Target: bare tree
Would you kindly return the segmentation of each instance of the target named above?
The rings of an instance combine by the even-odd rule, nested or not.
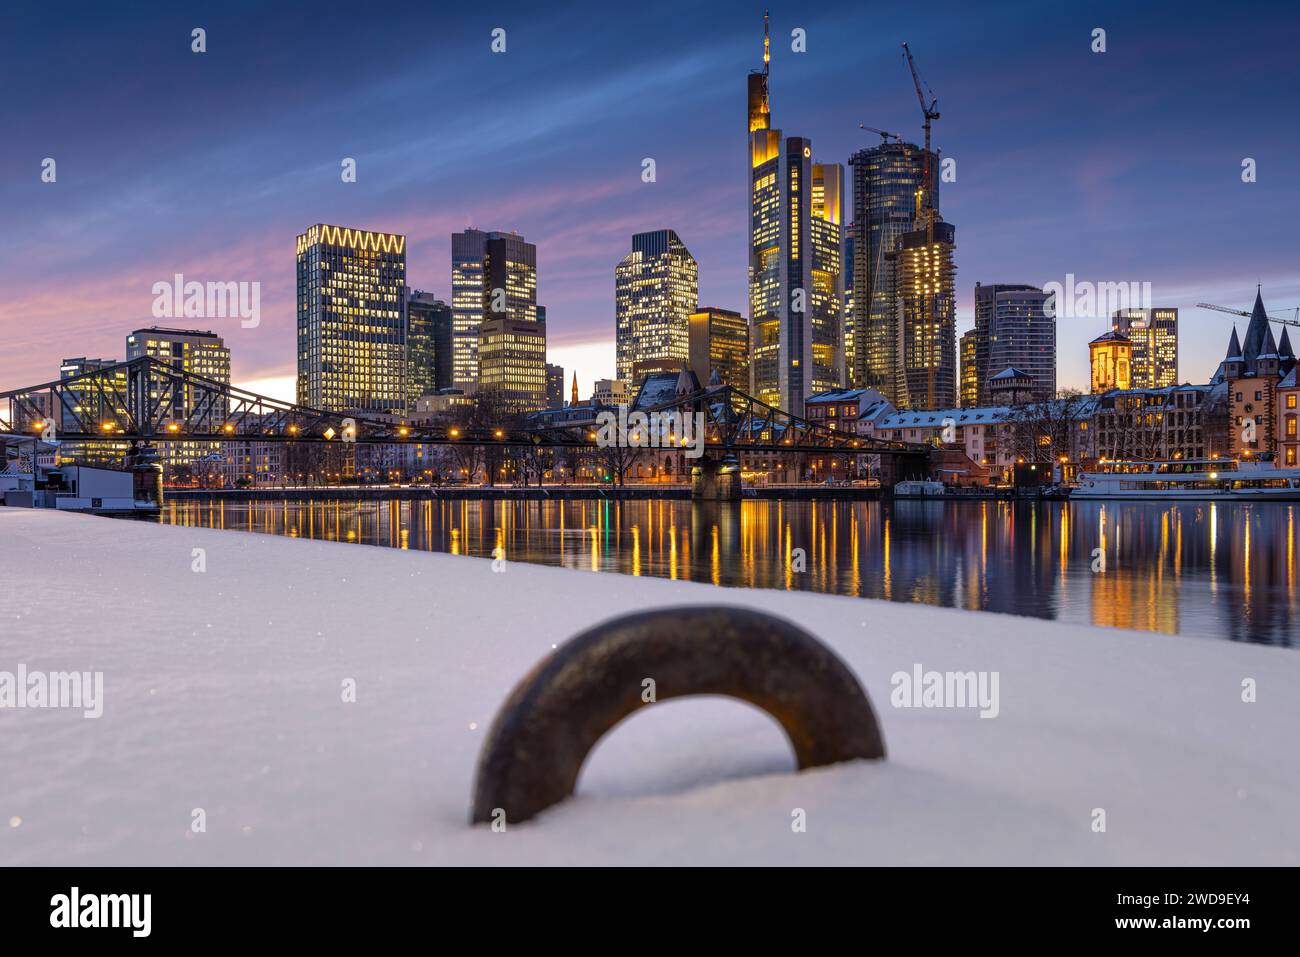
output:
[[[1067,389],[1061,391],[1056,399],[1033,400],[1012,406],[1009,424],[1012,449],[1016,457],[1028,463],[1050,463],[1071,455],[1074,432],[1081,417],[1087,397],[1077,390]]]

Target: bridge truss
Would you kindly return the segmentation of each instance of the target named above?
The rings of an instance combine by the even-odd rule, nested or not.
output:
[[[561,420],[546,414],[504,417],[498,425],[456,421],[454,412],[435,418],[324,411],[263,396],[241,388],[193,374],[157,357],[140,357],[27,388],[0,392],[0,435],[81,443],[224,442],[269,442],[518,446],[590,449],[600,446],[602,414],[618,415],[616,408],[569,409]],[[653,423],[690,416],[690,430],[703,424],[706,451],[713,455],[752,452],[852,453],[914,456],[926,454],[926,446],[868,439],[775,408],[725,384],[678,395],[639,410]]]

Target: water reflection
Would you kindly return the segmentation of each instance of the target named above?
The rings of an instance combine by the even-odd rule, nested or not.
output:
[[[1285,504],[1023,503],[1000,501],[946,502],[746,502],[736,506],[682,502],[326,501],[231,502],[215,498],[174,500],[164,508],[164,522],[348,542],[522,561],[735,586],[809,590],[908,602],[918,602],[1060,620],[1292,646],[1297,623],[1296,506]]]

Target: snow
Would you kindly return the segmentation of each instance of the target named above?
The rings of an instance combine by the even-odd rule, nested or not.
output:
[[[1284,649],[1111,630],[957,610],[792,592],[748,590],[508,563],[501,574],[486,560],[0,507],[0,670],[104,671],[104,714],[96,721],[75,710],[0,710],[0,866],[46,864],[1296,864],[1300,851],[1296,730],[1300,725],[1300,655]],[[628,720],[603,739],[585,766],[576,797],[502,833],[467,825],[475,759],[500,701],[538,659],[587,626],[628,611],[686,603],[733,603],[784,615],[827,642],[859,674],[881,720],[889,758],[795,773],[789,747],[773,720],[745,704],[714,698],[661,702]],[[923,669],[999,672],[999,714],[983,720],[975,709],[892,708],[890,676]],[[1244,678],[1258,681],[1258,701],[1242,702]],[[356,680],[356,703],[343,702],[342,682]],[[206,572],[193,572],[194,549],[205,550]],[[806,832],[791,829],[795,808],[806,813]],[[198,808],[206,814],[206,832],[190,829]],[[1106,831],[1092,830],[1097,808],[1106,811]]]

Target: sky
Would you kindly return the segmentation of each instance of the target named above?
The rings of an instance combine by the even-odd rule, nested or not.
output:
[[[518,231],[538,247],[538,302],[548,308],[548,358],[577,373],[584,398],[596,378],[613,375],[614,268],[636,232],[672,227],[700,263],[700,304],[746,311],[746,72],[761,65],[762,4],[756,3],[496,3],[455,8],[439,3],[41,2],[15,0],[0,23],[0,391],[53,380],[65,356],[124,357],[127,333],[152,323],[153,285],[181,272],[187,280],[261,283],[261,323],[245,329],[237,319],[201,320],[231,347],[234,382],[289,399],[295,370],[294,237],[316,222],[406,233],[410,285],[449,297],[451,233],[468,227]],[[1180,379],[1205,382],[1224,353],[1232,318],[1194,307],[1201,300],[1249,310],[1259,283],[1270,312],[1290,314],[1300,303],[1300,9],[1292,3],[856,3],[772,3],[771,91],[774,127],[811,138],[818,162],[845,162],[854,149],[880,142],[858,123],[920,139],[921,113],[899,45],[907,40],[940,107],[935,143],[956,162],[956,181],[942,184],[941,215],[957,227],[958,334],[972,325],[975,282],[1151,282],[1153,304],[1181,308]],[[1058,321],[1058,384],[1087,388],[1087,342],[1107,328],[1100,317]],[[191,52],[193,28],[206,30],[206,53]],[[356,160],[356,182],[342,182],[342,159]],[[790,50],[794,29],[806,31],[806,53]],[[505,29],[506,52],[491,51],[495,28]],[[643,159],[655,159],[655,182],[642,181]],[[1242,182],[1242,162],[1254,159],[1256,182]],[[55,159],[55,182],[42,182],[44,159]],[[1105,29],[1105,53],[1093,52],[1095,28]]]

